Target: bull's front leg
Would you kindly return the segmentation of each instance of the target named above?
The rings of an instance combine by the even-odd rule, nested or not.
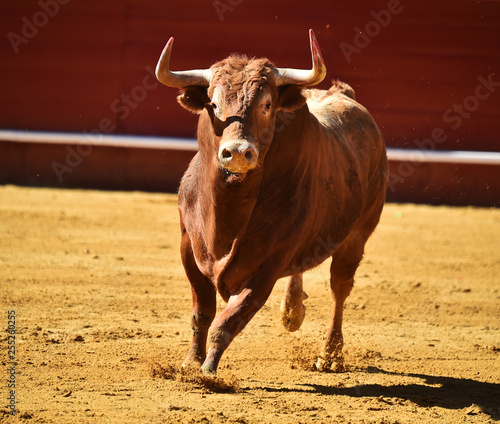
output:
[[[193,337],[190,349],[182,365],[184,367],[194,367],[199,368],[206,358],[206,346],[209,327],[214,319],[216,312],[216,290],[214,285],[211,280],[204,276],[199,269],[195,261],[190,240],[187,233],[183,232],[181,243],[181,256],[185,271],[191,285],[192,293],[192,309],[191,324],[193,332]]]
[[[210,331],[208,353],[201,369],[204,374],[215,374],[222,355],[234,338],[247,324],[250,320],[265,303],[271,292],[273,285],[273,281],[259,281],[259,284],[251,284],[244,288],[238,293],[231,296],[225,308],[212,324]]]

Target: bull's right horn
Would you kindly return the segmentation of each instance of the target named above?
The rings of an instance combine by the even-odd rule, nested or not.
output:
[[[172,36],[167,43],[161,55],[156,68],[156,76],[159,81],[166,86],[178,88],[185,88],[191,86],[195,86],[208,87],[210,82],[211,74],[211,69],[178,71],[174,72],[169,70],[169,63],[174,39]]]

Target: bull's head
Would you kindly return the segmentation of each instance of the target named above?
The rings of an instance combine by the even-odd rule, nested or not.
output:
[[[178,99],[181,105],[194,113],[201,113],[200,128],[204,119],[210,119],[212,132],[210,149],[213,153],[213,159],[221,170],[244,177],[246,173],[261,164],[272,140],[275,129],[276,113],[280,111],[291,112],[303,106],[306,100],[301,93],[302,88],[320,83],[326,75],[326,70],[314,32],[309,30],[312,59],[312,70],[304,70],[276,67],[266,59],[250,59],[244,56],[233,55],[208,69],[172,72],[168,69],[173,43],[173,37],[169,40],[162,53],[156,69],[156,75],[159,81],[168,86],[182,89]],[[199,140],[201,145],[205,140]]]

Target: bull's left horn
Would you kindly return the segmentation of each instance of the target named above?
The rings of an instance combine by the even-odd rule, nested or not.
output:
[[[318,42],[312,29],[310,29],[309,32],[312,60],[312,69],[308,70],[295,69],[291,68],[275,68],[276,83],[278,86],[289,85],[297,85],[310,86],[318,84],[326,77],[326,67],[321,54]]]
[[[166,86],[178,88],[185,88],[191,86],[197,86],[208,87],[210,82],[211,74],[211,69],[178,71],[174,72],[169,70],[169,63],[174,39],[172,36],[167,43],[161,55],[156,68],[156,76],[159,81]]]

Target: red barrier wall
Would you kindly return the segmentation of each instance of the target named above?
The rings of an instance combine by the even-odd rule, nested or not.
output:
[[[176,192],[182,176],[194,154],[193,151],[103,146],[96,145],[36,143],[0,142],[0,183],[35,186],[46,186],[62,188],[79,188],[121,190],[134,190],[168,192]]]
[[[176,105],[175,90],[158,85],[150,74],[166,41],[175,35],[172,65],[175,69],[206,67],[234,51],[268,57],[279,66],[308,67],[310,63],[307,29],[315,29],[328,69],[328,79],[339,78],[354,86],[360,102],[368,107],[383,131],[388,146],[418,148],[418,141],[430,137],[434,128],[442,128],[447,138],[435,148],[451,150],[499,150],[497,120],[500,113],[500,3],[492,1],[396,0],[373,1],[321,0],[307,3],[296,1],[232,0],[179,2],[160,0],[18,0],[0,2],[0,25],[2,32],[0,43],[0,128],[65,131],[94,131],[131,134],[148,134],[193,137],[197,119]]]

